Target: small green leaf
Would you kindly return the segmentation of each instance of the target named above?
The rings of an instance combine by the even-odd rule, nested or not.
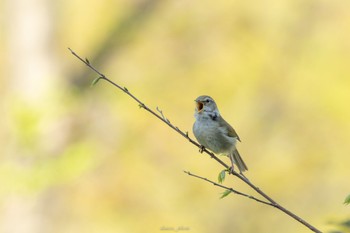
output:
[[[230,190],[226,190],[221,194],[223,195],[219,198],[221,199],[229,195],[232,191]]]
[[[86,57],[85,59],[86,63],[89,64],[90,64],[90,62]]]
[[[346,205],[350,204],[350,193],[346,198],[344,202],[345,206]]]
[[[98,77],[96,78],[92,81],[91,86],[92,86],[96,85],[98,81],[99,81],[101,77]]]
[[[218,182],[221,183],[225,180],[225,178],[226,170],[223,170],[219,173],[218,178]]]

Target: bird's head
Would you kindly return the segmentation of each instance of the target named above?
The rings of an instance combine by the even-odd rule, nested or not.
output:
[[[217,106],[215,102],[211,97],[206,95],[202,95],[195,99],[196,105],[195,111],[197,114],[201,114],[204,112],[213,112],[218,111],[218,110]]]

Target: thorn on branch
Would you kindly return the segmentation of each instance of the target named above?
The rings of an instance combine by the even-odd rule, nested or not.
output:
[[[89,65],[90,65],[90,61],[86,58],[85,57],[85,62]]]
[[[128,89],[125,87],[123,88],[125,92],[128,92]]]
[[[161,111],[157,105],[156,109],[161,115],[164,120],[165,118],[163,114],[162,109]]]
[[[157,105],[156,109],[161,115],[161,116],[163,119],[164,120],[168,123],[170,124],[170,122],[164,115],[162,111],[162,110],[159,109]]]
[[[142,102],[140,105],[139,103],[139,108],[145,108],[145,106]]]

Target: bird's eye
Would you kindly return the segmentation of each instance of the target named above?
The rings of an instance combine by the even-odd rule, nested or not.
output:
[[[211,101],[212,100],[208,99],[207,98],[206,103],[210,103]]]

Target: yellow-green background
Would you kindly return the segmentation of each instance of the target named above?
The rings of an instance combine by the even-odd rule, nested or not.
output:
[[[0,101],[1,105],[0,138],[0,232],[10,233],[143,232],[168,232],[182,226],[182,232],[255,232],[276,233],[309,232],[307,228],[275,209],[235,195],[219,199],[222,189],[183,174],[184,169],[215,181],[222,168],[205,154],[199,154],[198,149],[142,109],[126,95],[102,81],[90,89],[90,83],[96,75],[70,54],[68,46],[95,65],[110,78],[128,89],[153,109],[158,106],[175,125],[192,135],[194,100],[198,95],[207,94],[215,98],[224,118],[233,125],[242,139],[239,149],[249,168],[246,174],[250,180],[280,203],[325,232],[335,231],[350,232],[336,224],[350,218],[350,207],[341,204],[350,191],[350,142],[350,1],[346,0],[292,0],[242,1],[182,0],[106,0],[97,1],[76,0],[1,0],[0,5]],[[224,184],[251,194],[255,194],[239,181],[229,178]]]

